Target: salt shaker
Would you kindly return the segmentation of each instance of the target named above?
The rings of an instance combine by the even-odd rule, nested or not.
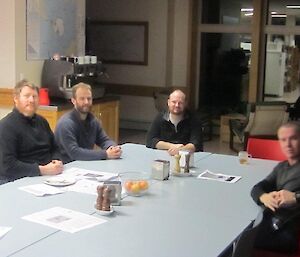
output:
[[[174,171],[178,173],[180,173],[180,161],[181,155],[178,154],[174,156],[175,160],[175,164]]]

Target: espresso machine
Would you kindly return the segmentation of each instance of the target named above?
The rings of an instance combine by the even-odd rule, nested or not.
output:
[[[87,64],[81,64],[74,62],[74,58],[62,58],[58,60],[45,60],[42,71],[42,87],[48,88],[50,98],[51,97],[55,97],[60,98],[71,99],[72,95],[72,87],[77,84],[81,82],[88,84],[92,87],[93,98],[99,98],[103,96],[105,92],[105,87],[99,83],[99,78],[105,74],[105,69],[102,64],[102,62],[91,63]]]

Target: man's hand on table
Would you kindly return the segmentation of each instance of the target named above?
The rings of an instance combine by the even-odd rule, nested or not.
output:
[[[45,165],[40,165],[39,167],[41,176],[42,175],[56,175],[62,173],[63,169],[63,165],[62,161],[58,160],[52,160],[51,162]]]

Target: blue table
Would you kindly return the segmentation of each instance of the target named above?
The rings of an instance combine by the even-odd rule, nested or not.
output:
[[[122,205],[115,207],[116,213],[109,217],[104,217],[108,222],[92,228],[71,234],[20,219],[22,216],[53,207],[59,206],[97,216],[94,209],[95,196],[72,192],[46,197],[36,197],[17,189],[21,186],[40,183],[45,177],[26,178],[4,185],[0,187],[0,198],[1,206],[0,217],[1,225],[14,227],[0,242],[0,256],[83,256],[87,257],[98,256],[138,256],[143,257],[158,256],[193,256],[214,257],[219,255],[241,232],[256,216],[258,208],[253,202],[249,195],[251,187],[269,173],[277,163],[273,161],[259,160],[253,159],[249,165],[241,166],[236,157],[206,153],[195,153],[195,169],[198,174],[206,169],[216,172],[234,175],[241,175],[242,179],[233,185],[219,182],[196,179],[196,176],[190,177],[172,177],[167,181],[156,181],[152,183],[148,194],[141,197],[127,197],[122,201]],[[83,162],[79,161],[68,164],[67,167],[78,167],[109,172],[141,171],[150,172],[153,160],[170,158],[166,152],[162,151],[149,149],[142,145],[126,144],[123,147],[123,155],[121,160],[114,160]]]

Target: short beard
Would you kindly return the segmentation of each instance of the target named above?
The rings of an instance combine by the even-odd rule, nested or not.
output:
[[[90,112],[91,108],[90,106],[87,111],[83,110],[83,108],[79,107],[77,107],[76,110],[81,114],[82,114],[86,115]]]

